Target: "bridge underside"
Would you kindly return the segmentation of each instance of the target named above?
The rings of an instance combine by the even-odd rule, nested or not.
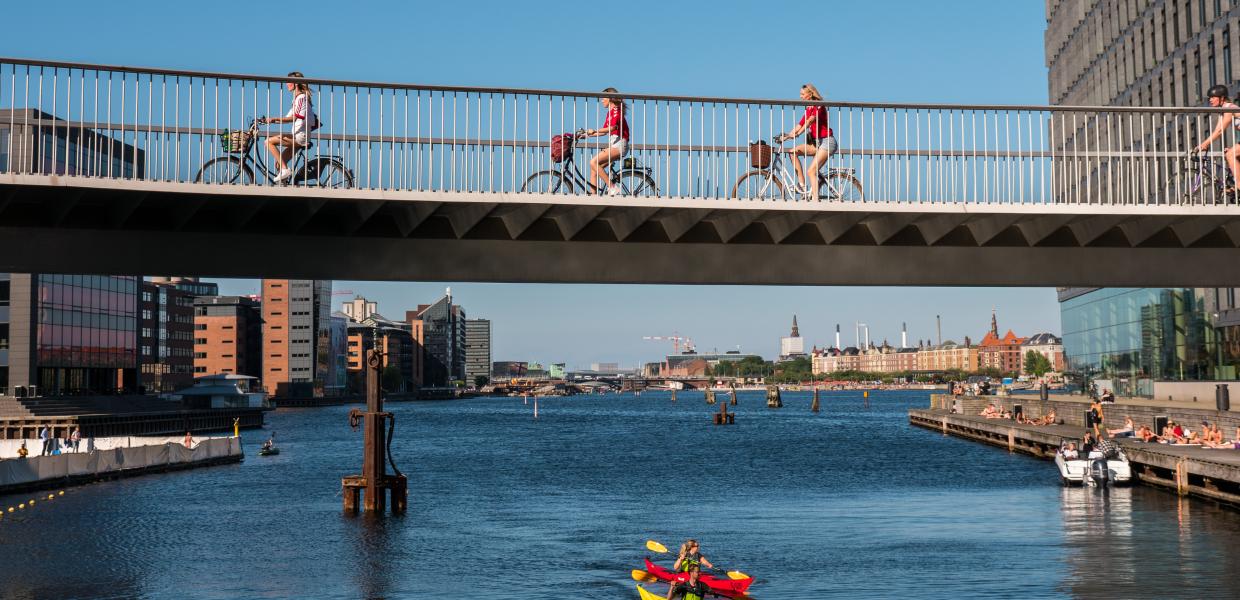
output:
[[[1233,286],[1240,282],[1240,207],[1133,207],[1062,205],[952,205],[749,202],[484,194],[387,193],[363,190],[312,195],[301,189],[224,187],[216,194],[195,193],[198,187],[175,184],[65,182],[67,178],[10,176],[0,187],[0,271],[123,274],[173,273],[218,277],[272,277],[434,281],[832,285],[1175,286]]]

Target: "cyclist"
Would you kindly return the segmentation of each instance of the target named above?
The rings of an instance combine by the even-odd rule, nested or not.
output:
[[[589,164],[591,174],[589,182],[593,190],[599,190],[602,182],[606,182],[608,195],[615,196],[620,193],[619,187],[611,182],[608,170],[612,162],[619,160],[627,154],[630,137],[630,131],[626,116],[626,106],[621,98],[602,97],[601,102],[608,111],[602,128],[585,130],[580,137],[608,136],[608,145],[592,158]],[[608,87],[602,92],[614,94],[618,91],[613,87]]]
[[[819,173],[824,164],[838,149],[838,144],[829,125],[827,109],[820,105],[808,105],[805,110],[805,114],[794,128],[782,136],[782,139],[791,139],[806,133],[806,142],[790,150],[797,175],[807,188],[806,196],[814,200],[818,200]],[[800,96],[802,100],[821,102],[823,98],[815,86],[807,83],[800,88]],[[808,172],[803,170],[800,159],[801,156],[813,156]]]
[[[1214,141],[1221,138],[1229,127],[1240,131],[1240,113],[1225,113],[1220,116],[1218,121],[1208,137],[1193,150],[1197,152],[1207,152]],[[1207,92],[1209,106],[1214,107],[1231,108],[1240,110],[1239,106],[1229,100],[1227,87],[1223,85],[1214,85]],[[1233,138],[1232,143],[1224,153],[1225,159],[1233,175],[1235,181],[1240,181],[1240,144]],[[1225,194],[1234,194],[1236,191],[1234,187],[1230,187],[1225,190]]]
[[[286,87],[294,96],[289,112],[284,117],[264,117],[259,119],[259,123],[293,123],[293,129],[291,134],[280,133],[267,138],[265,142],[268,150],[275,160],[278,170],[275,180],[279,184],[291,178],[292,174],[288,167],[288,163],[292,158],[295,147],[308,148],[308,133],[319,126],[317,118],[313,110],[310,87],[301,80],[305,76],[296,70],[288,74],[291,80],[286,83]]]

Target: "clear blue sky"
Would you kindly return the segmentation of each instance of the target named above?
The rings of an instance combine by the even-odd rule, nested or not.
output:
[[[399,82],[597,90],[607,86],[634,92],[794,98],[801,83],[812,82],[834,100],[1044,104],[1047,92],[1042,42],[1046,18],[1042,0],[869,1],[555,2],[304,1],[296,3],[220,0],[207,3],[128,0],[120,5],[93,1],[15,3],[5,8],[8,23],[43,23],[41,27],[9,27],[0,38],[0,54],[7,56],[267,74],[299,69],[311,76]],[[467,284],[452,284],[454,294],[470,315],[494,320],[495,360],[568,361],[572,366],[612,360],[628,365],[657,358],[664,348],[640,337],[678,332],[696,339],[700,349],[740,349],[774,356],[795,312],[809,344],[831,344],[835,322],[852,338],[852,322],[868,322],[872,339],[898,341],[901,321],[908,321],[910,339],[934,338],[934,315],[942,314],[944,338],[980,337],[989,324],[991,306],[998,307],[1000,326],[1025,334],[1060,330],[1058,307],[1051,289],[826,288]],[[401,317],[406,308],[437,298],[443,284],[339,282],[335,286],[373,297],[388,316]],[[226,293],[257,291],[254,280],[223,281]]]

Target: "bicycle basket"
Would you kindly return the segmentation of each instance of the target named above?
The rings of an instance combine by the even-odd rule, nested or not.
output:
[[[637,161],[636,157],[629,156],[624,158],[621,164],[621,168],[625,170],[639,170],[643,168],[641,164]]]
[[[562,162],[571,154],[574,138],[572,134],[565,133],[559,135],[553,136],[551,143],[551,158],[553,162],[558,163]]]
[[[248,150],[252,142],[252,137],[249,131],[226,131],[219,135],[223,152],[228,153],[244,153]]]
[[[749,144],[750,163],[752,167],[758,169],[764,169],[769,168],[772,160],[772,150],[771,146],[761,141]]]

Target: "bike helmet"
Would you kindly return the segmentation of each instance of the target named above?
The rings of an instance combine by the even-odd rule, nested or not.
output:
[[[1214,98],[1220,98],[1227,99],[1229,96],[1227,87],[1223,85],[1214,85],[1208,89],[1207,97]]]

